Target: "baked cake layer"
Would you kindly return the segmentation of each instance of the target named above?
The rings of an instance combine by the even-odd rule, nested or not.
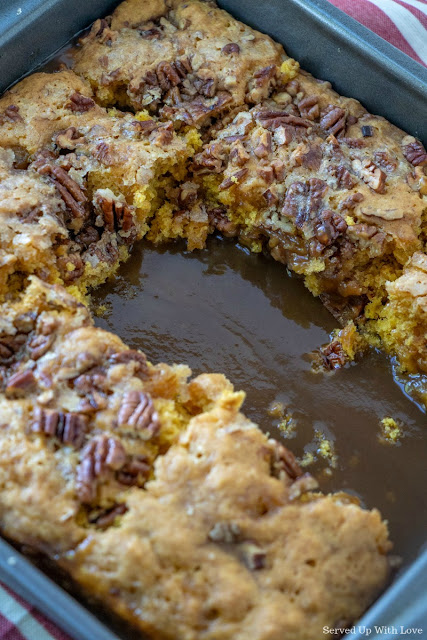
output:
[[[317,640],[324,626],[352,624],[382,588],[388,575],[389,534],[378,512],[363,510],[354,498],[344,494],[322,495],[314,478],[302,472],[291,453],[264,434],[239,411],[243,398],[222,375],[204,374],[188,381],[190,370],[182,365],[149,364],[141,352],[128,349],[115,335],[93,327],[88,310],[60,287],[48,285],[33,277],[27,291],[20,299],[1,308],[1,332],[0,525],[2,534],[55,560],[88,594],[155,638],[210,639]]]

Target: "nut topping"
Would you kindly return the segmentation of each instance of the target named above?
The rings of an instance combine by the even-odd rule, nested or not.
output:
[[[354,159],[352,162],[353,169],[360,175],[365,183],[372,189],[378,193],[383,193],[385,189],[386,174],[371,160],[365,158],[362,162],[360,159]]]
[[[304,98],[298,103],[298,108],[302,117],[312,121],[317,119],[320,114],[320,110],[317,96],[312,95]]]
[[[121,442],[115,438],[102,435],[91,440],[86,446],[82,452],[81,461],[77,468],[76,475],[76,488],[77,494],[82,503],[89,504],[96,498],[97,480],[106,475],[110,471],[118,471],[125,465],[127,458],[125,450]]]
[[[338,107],[331,105],[327,107],[321,112],[320,125],[328,134],[331,134],[337,137],[344,132],[346,125],[346,114],[344,110]]]
[[[243,168],[237,172],[233,175],[227,178],[225,178],[219,186],[219,190],[224,190],[229,188],[236,184],[239,184],[244,177],[245,177],[248,172],[248,168]]]
[[[26,392],[32,389],[36,386],[36,380],[33,371],[29,369],[23,371],[19,371],[11,376],[7,381],[6,388],[6,394],[9,396],[24,396]]]
[[[0,116],[0,124],[4,124],[6,122],[11,122],[15,123],[24,121],[19,113],[19,107],[12,104],[7,107],[4,112]]]
[[[81,221],[86,218],[86,211],[84,206],[87,201],[86,196],[80,187],[69,175],[63,168],[52,163],[44,158],[40,158],[35,164],[36,169],[40,174],[49,176],[53,182],[66,206],[71,212],[73,217],[71,226],[74,228],[76,225],[75,220],[79,221],[78,226],[81,226]]]
[[[83,141],[84,137],[79,134],[76,128],[72,126],[65,130],[58,132],[55,139],[56,144],[62,149],[73,150],[76,148],[77,144]]]
[[[417,166],[422,166],[427,165],[427,153],[424,147],[419,140],[416,139],[411,136],[406,136],[402,141],[403,153],[405,157],[412,165]]]
[[[243,557],[243,560],[247,567],[251,571],[257,571],[265,568],[266,564],[266,552],[256,544],[252,542],[245,542],[240,545],[240,551]]]
[[[88,518],[90,524],[94,524],[98,528],[105,529],[114,524],[116,518],[122,515],[128,511],[127,507],[125,503],[120,503],[108,509],[98,510],[94,513],[90,514]]]
[[[82,113],[88,111],[95,106],[94,100],[88,97],[84,96],[78,92],[74,92],[70,97],[70,102],[65,107],[69,109],[74,112],[78,112]]]
[[[37,360],[43,356],[49,350],[53,343],[55,339],[55,333],[45,335],[43,334],[39,334],[32,337],[28,344],[28,348],[31,360]]]
[[[240,52],[240,46],[236,43],[229,43],[223,47],[221,51],[222,54],[228,55],[235,54],[239,54]]]
[[[117,473],[117,480],[122,484],[128,486],[136,486],[143,487],[150,475],[151,467],[148,459],[144,456],[131,456],[130,458]]]
[[[19,333],[15,335],[6,335],[0,336],[0,364],[3,365],[10,364],[14,361],[14,357],[21,347],[25,344],[27,340],[27,336],[22,333]]]
[[[294,455],[286,448],[277,441],[270,438],[269,443],[273,446],[271,462],[271,473],[273,476],[283,480],[286,476],[292,480],[294,480],[303,475],[303,472],[298,464]]]
[[[113,354],[110,358],[111,364],[126,364],[130,362],[134,362],[137,365],[135,373],[138,377],[145,378],[148,374],[148,369],[146,357],[142,352],[132,349],[128,349],[128,350]]]
[[[155,409],[151,398],[148,394],[138,391],[130,391],[124,395],[117,417],[117,422],[119,427],[128,427],[138,431],[138,435],[147,440],[153,437],[158,433],[160,426],[158,415]]]
[[[124,201],[118,198],[108,189],[96,191],[93,200],[95,208],[99,214],[96,220],[96,226],[100,227],[104,226],[108,231],[113,232],[121,230],[126,233],[135,230],[135,226],[133,214],[133,208]],[[126,239],[131,242],[134,238],[134,234],[131,233]]]
[[[80,448],[82,446],[87,428],[87,418],[79,413],[62,411],[58,411],[36,407],[34,411],[34,421],[30,427],[30,432],[34,433],[43,434],[49,437],[55,437],[61,442],[66,445],[71,445],[76,448]]]

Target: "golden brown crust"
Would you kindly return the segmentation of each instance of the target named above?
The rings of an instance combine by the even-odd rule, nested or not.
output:
[[[97,21],[76,56],[75,71],[89,81],[100,104],[138,109],[145,108],[177,122],[199,126],[208,124],[211,119],[247,102],[253,104],[268,96],[274,87],[282,83],[280,66],[285,57],[282,47],[269,38],[236,21],[212,3],[193,0],[168,3],[160,2],[142,3],[138,0],[128,0],[114,12],[111,23]]]

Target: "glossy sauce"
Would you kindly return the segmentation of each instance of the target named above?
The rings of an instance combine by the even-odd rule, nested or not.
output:
[[[135,247],[128,263],[122,266],[114,280],[100,287],[93,295],[93,309],[104,306],[105,310],[96,320],[97,325],[116,333],[131,347],[142,349],[152,362],[187,363],[196,375],[202,372],[221,372],[248,395],[242,410],[264,430],[279,438],[301,458],[309,451],[318,459],[306,469],[317,475],[323,492],[343,489],[360,497],[364,505],[379,508],[388,521],[395,552],[403,557],[406,563],[414,558],[424,541],[427,528],[427,428],[425,415],[402,391],[393,378],[389,358],[373,351],[360,362],[333,373],[313,373],[308,354],[328,341],[336,322],[322,304],[311,295],[298,278],[289,275],[283,266],[264,256],[250,254],[230,241],[211,237],[205,250],[188,253],[182,244],[159,250],[144,242]],[[285,439],[277,426],[279,418],[272,416],[268,409],[276,402],[283,402],[292,418],[294,436]],[[386,444],[380,439],[381,419],[392,416],[402,427],[403,435],[398,444]],[[334,444],[336,467],[319,454],[319,442],[314,432],[322,434]]]

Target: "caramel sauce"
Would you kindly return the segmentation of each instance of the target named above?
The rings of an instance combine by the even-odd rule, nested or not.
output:
[[[143,350],[152,362],[162,361],[189,364],[195,375],[206,371],[224,373],[236,387],[248,393],[242,410],[263,429],[279,439],[302,459],[311,453],[317,459],[306,469],[317,475],[322,491],[344,490],[359,497],[366,507],[378,507],[389,523],[395,553],[402,555],[406,563],[414,558],[424,540],[427,527],[427,464],[427,432],[424,413],[405,395],[393,379],[391,363],[385,355],[372,351],[362,361],[332,373],[314,373],[309,353],[328,341],[336,322],[320,302],[311,295],[298,278],[288,275],[285,267],[262,255],[250,254],[230,241],[211,237],[205,250],[188,253],[180,243],[159,250],[144,242],[134,247],[130,260],[120,268],[117,277],[93,292],[93,307],[106,306],[102,316],[96,318],[97,325],[116,333],[131,347]],[[396,444],[383,443],[381,419],[393,417],[402,428],[402,436]],[[270,406],[281,403],[293,420],[286,439],[277,427],[281,417]],[[332,443],[336,460],[322,457],[322,438]]]

